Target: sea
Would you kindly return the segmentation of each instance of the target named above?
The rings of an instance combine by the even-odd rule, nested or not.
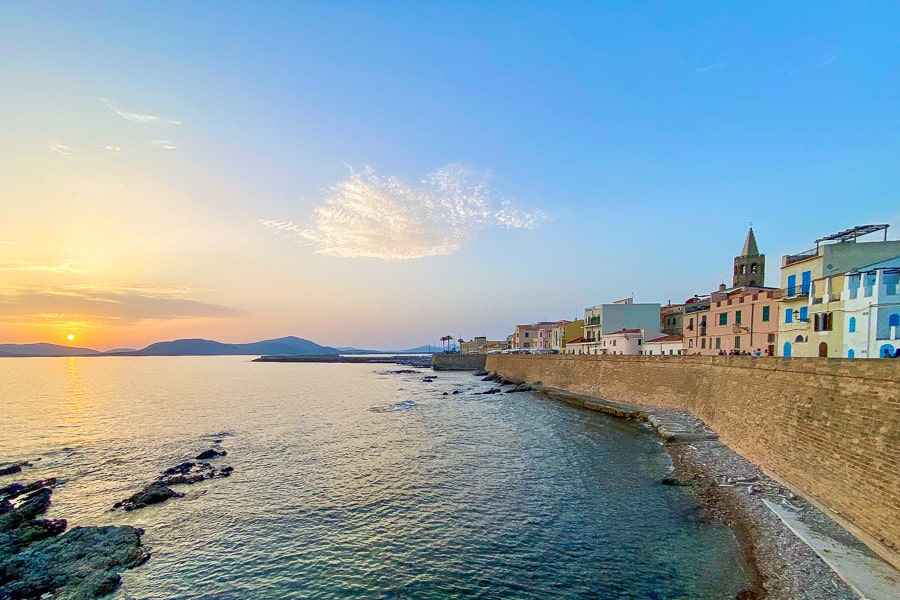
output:
[[[646,426],[569,406],[535,392],[483,394],[493,386],[468,372],[439,372],[378,364],[258,363],[247,357],[82,357],[0,359],[0,462],[32,460],[19,475],[0,477],[0,485],[54,476],[60,479],[47,518],[66,518],[71,526],[128,524],[142,528],[153,557],[144,565],[124,572],[122,585],[110,598],[494,598],[498,599],[593,598],[733,598],[751,579],[732,530],[708,517],[689,488],[661,485],[673,467],[665,448]],[[232,477],[175,487],[186,496],[128,513],[111,507],[153,481],[162,471],[210,448],[228,451],[213,463],[234,468]]]

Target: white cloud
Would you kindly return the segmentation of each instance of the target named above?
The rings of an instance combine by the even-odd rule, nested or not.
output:
[[[720,69],[724,67],[726,63],[719,62],[708,65],[695,68],[695,72],[700,73],[704,73]]]
[[[173,150],[178,148],[172,142],[168,140],[158,139],[151,139],[152,144],[158,148],[169,150]]]
[[[46,272],[65,274],[72,274],[83,273],[83,270],[79,269],[74,262],[68,261],[56,264],[41,262],[18,260],[5,263],[0,263],[0,271]]]
[[[52,143],[48,145],[48,150],[60,154],[67,156],[71,154],[71,149],[67,146],[62,144]]]
[[[100,148],[111,153],[115,155],[119,155],[121,151],[121,147],[117,146],[109,145],[101,145]]]
[[[145,125],[160,123],[175,125],[180,125],[183,123],[181,120],[173,119],[156,115],[135,113],[118,108],[112,101],[105,98],[98,98],[99,101],[121,117],[136,124]]]
[[[370,257],[386,260],[401,260],[450,254],[481,229],[491,226],[531,229],[546,216],[541,211],[525,212],[518,209],[509,201],[501,201],[499,209],[494,208],[489,191],[487,174],[475,172],[461,165],[450,165],[432,172],[417,186],[408,185],[396,177],[378,176],[371,167],[359,172],[352,171],[347,179],[330,188],[323,204],[315,207],[310,226],[304,227],[285,220],[258,220],[261,225],[279,232],[294,236],[312,245],[321,254],[352,258]]]

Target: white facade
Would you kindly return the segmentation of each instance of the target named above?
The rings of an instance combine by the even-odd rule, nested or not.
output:
[[[590,351],[585,353],[596,354],[603,353],[604,347],[601,341],[607,333],[617,332],[627,329],[639,329],[656,332],[659,328],[661,304],[657,303],[646,303],[636,304],[629,298],[610,304],[604,304],[586,308],[584,312],[584,334],[585,342]]]
[[[683,348],[683,339],[681,335],[670,335],[655,338],[649,335],[650,339],[644,341],[641,354],[646,355],[682,355],[684,351]]]
[[[603,335],[597,351],[591,353],[613,355],[637,355],[641,353],[644,337],[644,333],[642,329],[626,329],[609,333]]]
[[[860,268],[846,275],[846,284],[847,288],[841,298],[844,312],[844,356],[850,358],[883,358],[885,350],[891,355],[900,347],[900,257],[892,259]]]

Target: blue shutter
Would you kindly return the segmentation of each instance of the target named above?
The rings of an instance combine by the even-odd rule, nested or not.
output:
[[[804,306],[799,309],[799,320],[802,322],[807,322],[808,320],[808,306]]]
[[[787,296],[791,296],[795,295],[796,291],[796,275],[789,275],[787,279]]]
[[[810,293],[811,281],[811,271],[803,271],[801,277],[801,295],[807,295]]]
[[[785,323],[792,323],[793,321],[793,309],[789,308],[785,310]]]
[[[852,333],[856,331],[856,318],[854,317],[850,317],[849,321],[849,325],[848,332]]]

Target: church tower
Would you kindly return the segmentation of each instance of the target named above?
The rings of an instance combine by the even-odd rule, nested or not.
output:
[[[740,256],[735,257],[734,262],[734,268],[733,287],[761,287],[765,285],[765,255],[759,253],[757,244],[752,227],[749,230]]]

